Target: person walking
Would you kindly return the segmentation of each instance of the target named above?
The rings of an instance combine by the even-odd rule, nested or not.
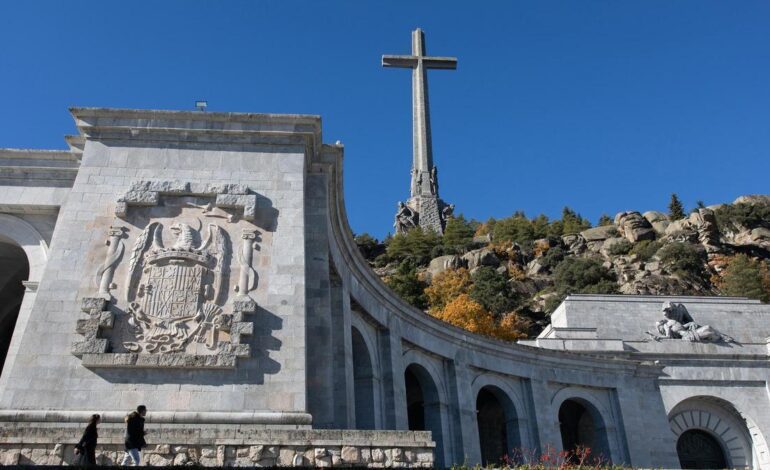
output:
[[[144,430],[144,417],[146,414],[146,407],[143,405],[139,405],[136,410],[125,417],[126,426],[125,443],[125,448],[126,452],[121,464],[123,466],[128,466],[130,459],[135,466],[139,466],[141,462],[140,451],[147,445],[144,437],[146,433]]]
[[[87,426],[79,442],[75,446],[75,454],[79,456],[78,460],[80,465],[96,465],[95,450],[97,444],[98,436],[97,426],[100,421],[100,414],[93,414],[90,418]]]

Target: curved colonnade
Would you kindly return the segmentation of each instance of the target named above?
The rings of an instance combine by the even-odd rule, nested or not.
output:
[[[613,462],[640,465],[665,465],[676,454],[669,436],[636,436],[630,441],[626,429],[642,428],[648,420],[665,423],[665,412],[655,384],[661,370],[659,366],[627,360],[548,350],[502,342],[472,334],[431,317],[404,302],[386,287],[363,259],[350,235],[342,194],[341,153],[328,168],[328,237],[331,269],[337,274],[345,305],[349,302],[350,319],[345,322],[354,364],[345,371],[354,387],[355,404],[347,422],[350,427],[388,429],[423,429],[432,431],[436,446],[436,459],[439,464],[496,462],[505,455],[510,457],[591,444],[593,453]],[[656,457],[649,454],[650,447],[662,450]],[[639,413],[640,407],[648,408],[647,412]],[[574,410],[565,414],[572,403]]]

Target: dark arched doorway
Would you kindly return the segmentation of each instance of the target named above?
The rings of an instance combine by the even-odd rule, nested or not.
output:
[[[357,429],[375,429],[375,409],[374,392],[375,382],[371,358],[369,350],[360,332],[354,327],[352,333],[353,370],[354,380],[355,408],[355,420]]]
[[[686,469],[721,469],[728,468],[727,461],[722,447],[717,439],[708,432],[696,429],[692,429],[684,432],[680,435],[677,441],[677,452],[679,459],[681,468]]]
[[[0,237],[0,374],[2,372],[24,295],[25,288],[22,282],[28,279],[29,273],[29,265],[26,254],[22,248],[4,237]]]
[[[408,423],[409,430],[421,431],[426,430],[432,432],[433,439],[436,443],[435,454],[435,465],[440,468],[444,467],[441,405],[437,387],[434,381],[426,369],[417,364],[410,364],[405,371],[405,382]]]
[[[498,387],[486,386],[479,391],[476,402],[476,410],[482,466],[500,464],[504,456],[512,456],[512,450],[519,446],[515,409],[510,401]]]
[[[583,448],[589,448],[592,462],[598,459],[608,463],[611,456],[607,439],[605,425],[601,416],[594,406],[582,400],[569,399],[564,401],[560,407],[558,415],[563,446],[564,450],[570,452],[569,458],[574,461],[578,459],[577,453]]]

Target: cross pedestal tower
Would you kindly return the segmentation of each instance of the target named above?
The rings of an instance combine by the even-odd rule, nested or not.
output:
[[[424,34],[419,28],[412,32],[412,55],[382,55],[382,63],[383,67],[412,68],[413,120],[413,161],[411,173],[411,182],[410,197],[405,204],[400,202],[394,225],[397,232],[401,233],[418,226],[431,229],[441,234],[445,228],[446,219],[451,213],[454,206],[446,203],[439,198],[438,187],[437,169],[433,162],[430,126],[427,74],[427,69],[456,69],[458,59],[451,57],[436,57],[426,56]]]

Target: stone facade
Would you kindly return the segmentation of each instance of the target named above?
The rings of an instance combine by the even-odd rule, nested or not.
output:
[[[552,325],[543,332],[538,339],[521,342],[543,348],[589,352],[610,357],[620,357],[659,364],[663,369],[657,382],[672,434],[677,439],[687,430],[703,430],[713,436],[725,451],[725,460],[730,468],[770,468],[770,454],[766,439],[770,430],[770,408],[766,389],[770,372],[768,361],[770,350],[770,307],[757,301],[737,298],[691,297],[572,295],[552,315]],[[683,318],[689,334],[665,336],[656,328],[672,306]]]
[[[694,429],[740,445],[726,448],[730,465],[768,469],[765,441],[770,414],[766,389],[770,308],[744,299],[662,298],[629,296],[570,296],[554,315],[552,327],[537,339],[514,345],[475,335],[441,322],[408,305],[385,286],[360,255],[348,225],[343,194],[343,147],[323,144],[319,117],[77,108],[72,110],[80,135],[68,138],[70,152],[0,150],[0,248],[19,269],[0,276],[24,276],[26,289],[16,296],[16,313],[0,307],[0,322],[17,315],[0,381],[0,451],[3,463],[58,463],[72,459],[71,449],[90,413],[102,413],[100,459],[114,463],[121,446],[123,415],[140,403],[149,407],[147,462],[154,464],[197,462],[206,465],[420,466],[491,463],[517,449],[532,453],[584,443],[614,463],[645,467],[677,468],[677,441]],[[688,341],[683,334],[659,338],[662,300],[686,305],[698,338],[715,337],[706,325],[735,341]],[[481,252],[454,263],[493,264],[495,260]],[[688,322],[683,314],[675,317],[684,329]],[[684,331],[671,322],[666,331]]]

